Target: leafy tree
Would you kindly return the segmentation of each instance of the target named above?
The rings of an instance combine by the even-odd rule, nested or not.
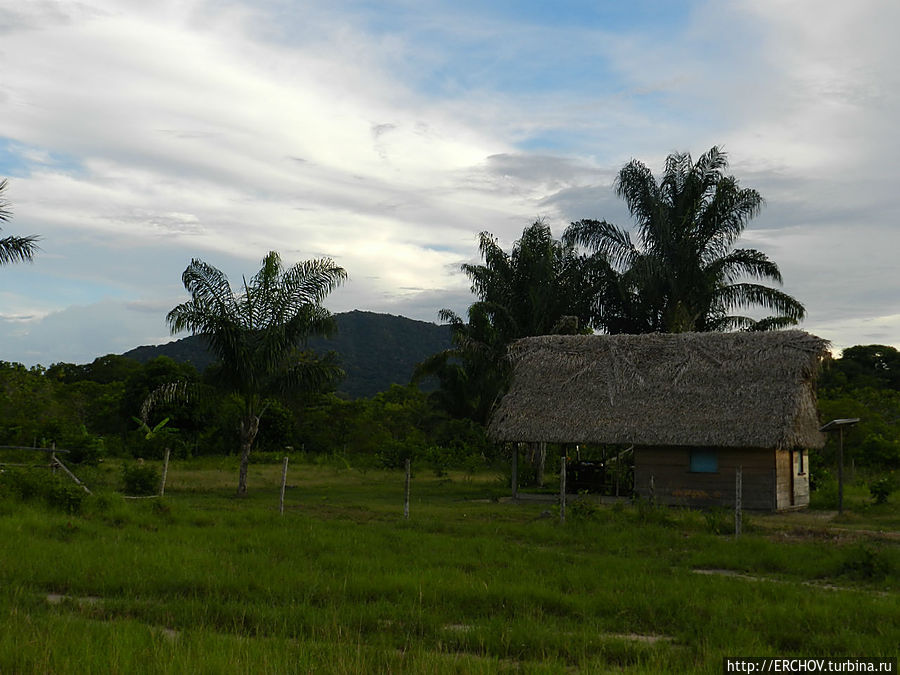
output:
[[[242,403],[240,426],[240,444],[241,450],[238,495],[246,494],[246,477],[251,449],[258,432],[260,417],[266,408],[265,397],[296,388],[316,388],[332,381],[342,373],[331,358],[319,360],[299,350],[299,346],[311,335],[327,333],[333,326],[331,315],[321,304],[322,300],[346,278],[346,271],[329,259],[308,260],[284,270],[279,254],[273,251],[263,259],[261,269],[235,294],[226,276],[218,269],[198,259],[193,259],[182,276],[183,284],[193,299],[174,307],[167,316],[167,322],[173,334],[185,329],[204,336],[210,349],[220,360],[219,380],[222,387],[238,396]]]
[[[499,395],[504,391],[508,372],[505,356],[507,345],[515,339],[528,336],[578,332],[589,327],[595,311],[595,305],[609,281],[612,270],[604,259],[579,255],[573,245],[554,239],[549,227],[540,220],[525,229],[508,254],[490,233],[482,232],[479,237],[479,250],[484,264],[463,264],[461,268],[471,281],[471,290],[478,300],[469,307],[467,321],[449,309],[440,310],[441,319],[450,324],[453,347],[421,363],[414,376],[417,380],[429,375],[437,376],[441,389],[433,395],[450,414],[485,423]]]
[[[21,261],[31,261],[36,250],[39,237],[33,235],[24,237],[10,236],[0,239],[0,265]],[[9,208],[9,203],[3,196],[8,184],[7,179],[1,179],[0,184],[0,223],[10,220],[12,214]]]
[[[827,362],[819,382],[820,389],[860,389],[868,387],[900,390],[900,351],[889,345],[858,345],[843,350],[840,358]]]
[[[714,146],[694,164],[689,153],[670,153],[660,182],[642,162],[633,159],[619,172],[615,185],[616,194],[624,199],[636,225],[637,243],[629,232],[605,221],[583,220],[571,224],[562,237],[565,244],[582,246],[613,267],[615,274],[607,293],[595,306],[594,324],[612,333],[629,333],[775,329],[796,324],[806,314],[802,305],[791,296],[757,281],[783,282],[778,266],[759,250],[732,248],[748,223],[760,210],[764,199],[754,190],[740,187],[735,177],[725,175],[727,161],[726,154]],[[756,306],[775,313],[759,321],[731,312]]]

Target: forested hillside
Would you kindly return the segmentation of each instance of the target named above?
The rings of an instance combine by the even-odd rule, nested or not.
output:
[[[450,347],[450,333],[448,327],[398,316],[356,310],[334,315],[338,330],[331,338],[312,337],[307,345],[318,354],[335,351],[347,376],[337,387],[337,393],[348,398],[370,397],[389,388],[393,384],[408,384],[415,365],[432,355]],[[215,360],[207,350],[201,337],[193,336],[161,345],[136,347],[122,355],[143,363],[159,356],[167,356],[180,363],[190,362],[201,372]]]

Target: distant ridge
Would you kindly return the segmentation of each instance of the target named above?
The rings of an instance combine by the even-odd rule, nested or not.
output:
[[[355,310],[334,315],[338,330],[332,339],[314,338],[309,339],[309,348],[320,354],[332,350],[339,354],[346,377],[338,387],[338,393],[351,398],[368,397],[389,388],[391,384],[408,384],[416,363],[451,346],[449,327],[393,315]],[[201,372],[216,360],[207,350],[201,337],[191,336],[162,345],[138,347],[122,354],[143,363],[159,356],[167,356],[178,362],[190,362]]]

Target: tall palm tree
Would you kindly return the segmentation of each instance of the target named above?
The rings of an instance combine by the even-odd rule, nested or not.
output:
[[[553,238],[550,227],[540,220],[523,230],[521,238],[515,242],[510,253],[506,253],[489,232],[479,234],[479,248],[484,264],[462,264],[461,269],[470,279],[472,291],[482,303],[487,303],[498,313],[506,314],[504,339],[508,342],[521,337],[567,332],[588,327],[599,295],[609,278],[610,266],[600,259],[580,255],[573,245]]]
[[[495,402],[505,390],[508,371],[505,359],[506,347],[514,340],[526,336],[578,332],[589,327],[595,304],[612,271],[608,264],[598,258],[579,254],[574,247],[553,238],[551,230],[544,222],[538,221],[524,229],[521,238],[515,242],[510,252],[504,251],[495,237],[486,231],[479,234],[479,250],[484,264],[463,264],[460,269],[469,277],[472,292],[478,299],[469,307],[467,321],[449,309],[440,310],[440,319],[450,324],[453,347],[433,356],[417,367],[414,380],[430,375],[438,377],[440,389],[433,397],[451,414],[486,423]]]
[[[195,258],[183,273],[182,280],[192,299],[173,308],[165,318],[173,334],[186,329],[204,336],[210,350],[220,358],[220,379],[223,386],[240,397],[243,407],[240,424],[241,453],[238,494],[245,495],[247,471],[251,449],[259,428],[259,420],[265,409],[265,397],[292,389],[320,386],[342,374],[332,359],[313,360],[299,348],[310,335],[322,335],[333,329],[332,315],[321,304],[325,297],[347,278],[346,271],[327,258],[300,262],[285,270],[277,252],[269,252],[262,262],[262,269],[248,282],[245,277],[240,292],[234,293],[225,273]]]
[[[23,261],[31,261],[37,249],[38,236],[32,235],[24,237],[10,236],[0,239],[0,265]],[[1,179],[0,184],[0,221],[5,222],[9,221],[12,215],[9,209],[9,203],[3,196],[8,184],[7,179]]]
[[[624,199],[636,225],[637,243],[633,242],[629,232],[605,221],[584,220],[573,223],[562,236],[566,244],[583,246],[610,263],[615,269],[614,291],[600,307],[594,321],[609,332],[665,332],[774,329],[796,324],[805,316],[804,306],[792,297],[758,281],[783,282],[778,266],[759,250],[732,248],[748,223],[760,210],[764,199],[754,190],[740,187],[735,177],[725,175],[727,155],[714,146],[694,164],[689,153],[669,154],[662,179],[658,184],[648,167],[634,159],[621,170],[615,182],[616,195]],[[775,314],[759,320],[731,312],[758,306]]]

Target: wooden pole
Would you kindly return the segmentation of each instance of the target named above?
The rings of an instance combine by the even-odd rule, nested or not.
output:
[[[839,434],[839,442],[838,465],[838,510],[839,514],[843,514],[843,426],[838,426]]]
[[[411,466],[411,461],[409,457],[405,461],[405,489],[404,512],[404,518],[409,520],[410,502]]]
[[[62,469],[73,481],[85,490],[88,494],[92,494],[90,490],[63,464],[59,458],[55,458],[55,465]]]
[[[544,480],[546,457],[546,442],[538,442],[536,448],[536,453],[537,465],[536,470],[537,478],[537,482],[540,487],[544,486]]]
[[[736,470],[735,495],[735,535],[740,536],[742,532],[742,466],[739,466]]]
[[[511,482],[512,498],[517,500],[518,494],[518,470],[519,448],[519,444],[515,443],[513,446],[511,477]]]
[[[167,473],[170,456],[170,449],[166,448],[165,452],[161,483],[160,488],[159,495],[160,497],[164,496],[166,482],[167,480]]]
[[[560,522],[565,523],[566,509],[566,458],[564,455],[561,459],[560,474]]]
[[[279,510],[281,515],[285,514],[284,513],[284,500],[287,474],[289,458],[285,455],[283,462],[282,481],[281,479],[280,497]]]

